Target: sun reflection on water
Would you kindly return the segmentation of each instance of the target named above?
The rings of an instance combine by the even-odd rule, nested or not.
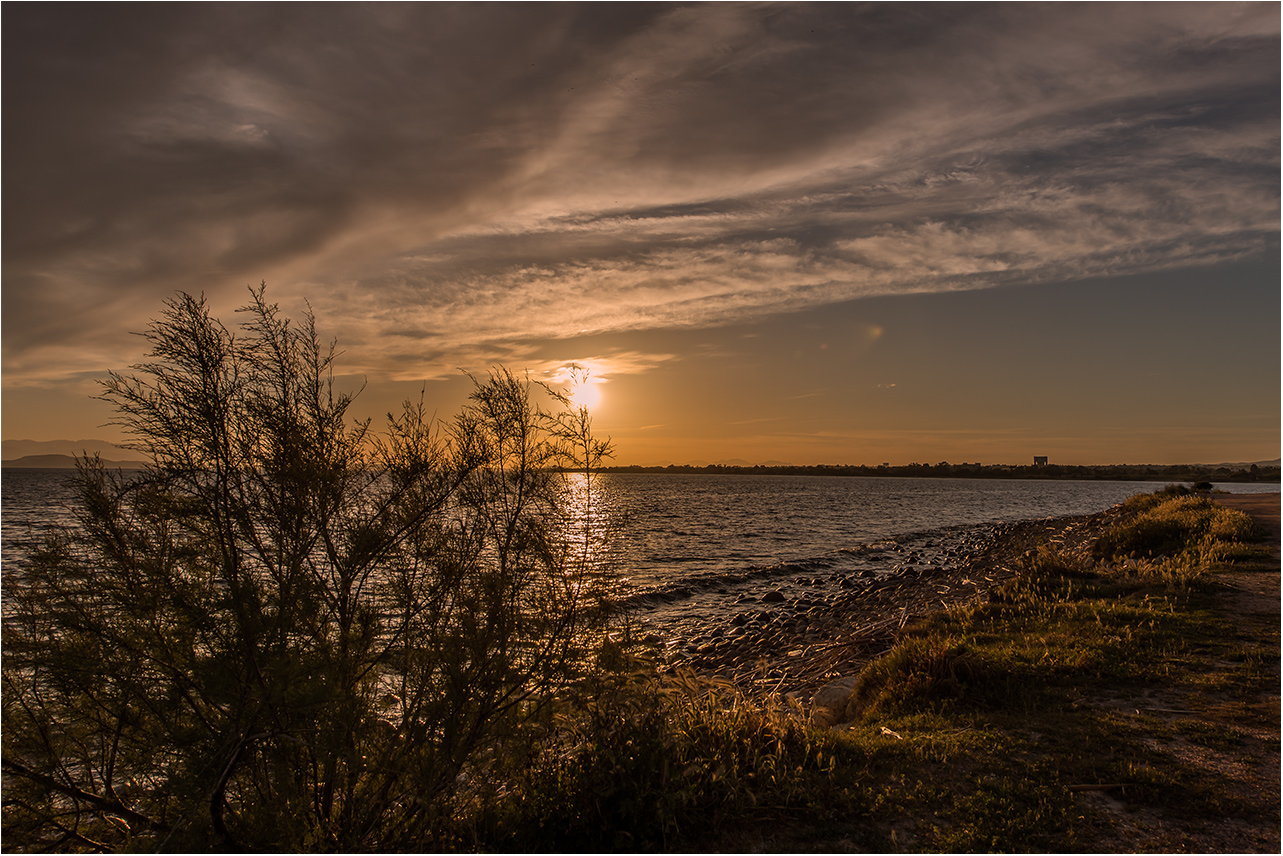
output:
[[[590,475],[580,472],[566,474],[566,502],[562,536],[570,563],[568,572],[581,574],[587,582],[603,586],[611,596],[623,595],[631,586],[619,564],[619,552],[616,546],[627,516],[617,509],[617,503],[605,480],[596,475]]]

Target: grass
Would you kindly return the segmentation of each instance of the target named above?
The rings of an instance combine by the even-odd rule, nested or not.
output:
[[[1229,818],[1278,834],[1278,796],[1256,793],[1233,773],[1260,751],[1278,753],[1278,638],[1251,632],[1217,608],[1208,570],[1261,556],[1249,518],[1198,497],[1171,492],[1132,499],[1121,523],[1100,538],[1091,556],[1080,561],[1044,548],[1026,558],[1016,578],[984,603],[930,616],[860,674],[848,707],[849,724],[834,730],[811,729],[800,706],[777,697],[750,701],[733,686],[684,675],[663,679],[644,672],[594,685],[548,720],[535,762],[503,773],[504,791],[475,811],[460,813],[459,835],[444,846],[526,851],[687,850],[1058,851],[1207,849],[1210,824]],[[1225,761],[1211,767],[1189,760],[1199,752]]]

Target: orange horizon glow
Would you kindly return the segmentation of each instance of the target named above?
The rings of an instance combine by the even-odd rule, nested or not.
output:
[[[267,298],[297,323],[312,311],[323,343],[336,342],[338,379],[376,428],[409,397],[448,422],[467,403],[473,378],[503,366],[587,409],[621,464],[745,461],[799,464],[1022,463],[1044,455],[1063,464],[1236,462],[1277,458],[1280,444],[1278,6],[1261,4],[1063,4],[954,4],[947,16],[900,4],[320,4],[179,4],[162,17],[119,3],[79,8],[72,39],[64,7],[27,3],[6,8],[12,98],[8,99],[2,411],[5,440],[123,439],[94,381],[149,359],[140,336],[175,291],[206,295],[213,315],[235,330],[248,286],[266,282]]]

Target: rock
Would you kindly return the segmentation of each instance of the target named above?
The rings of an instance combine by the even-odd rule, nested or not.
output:
[[[766,603],[777,603],[785,601],[786,598],[783,592],[777,589],[767,593],[761,597],[761,602]]]
[[[845,718],[849,700],[858,676],[850,675],[833,681],[820,688],[811,699],[811,713],[812,723],[820,727],[830,727]]]

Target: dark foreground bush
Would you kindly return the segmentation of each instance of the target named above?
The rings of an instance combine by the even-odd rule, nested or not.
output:
[[[775,698],[749,700],[729,683],[681,674],[660,678],[649,672],[622,679],[581,686],[548,724],[540,750],[523,770],[509,770],[504,779],[504,798],[479,803],[479,811],[461,827],[457,845],[488,850],[533,852],[689,850],[735,835],[742,820],[785,810],[795,818],[823,814],[832,806],[819,805],[834,792],[836,766],[863,766],[867,757],[808,727],[800,707]]]
[[[454,818],[465,782],[495,756],[530,748],[526,735],[554,694],[592,674],[605,623],[593,517],[575,497],[607,448],[590,437],[586,411],[538,408],[532,386],[501,370],[478,384],[469,404],[451,425],[436,425],[411,403],[378,436],[348,415],[351,398],[333,388],[333,350],[321,348],[310,317],[300,326],[285,320],[257,289],[238,336],[210,317],[203,300],[180,294],[149,329],[150,361],[104,383],[104,395],[151,466],[133,478],[114,475],[94,460],[81,463],[79,523],[25,563],[5,562],[3,664],[4,842],[6,849],[55,850],[161,849],[382,850],[430,848]]]

